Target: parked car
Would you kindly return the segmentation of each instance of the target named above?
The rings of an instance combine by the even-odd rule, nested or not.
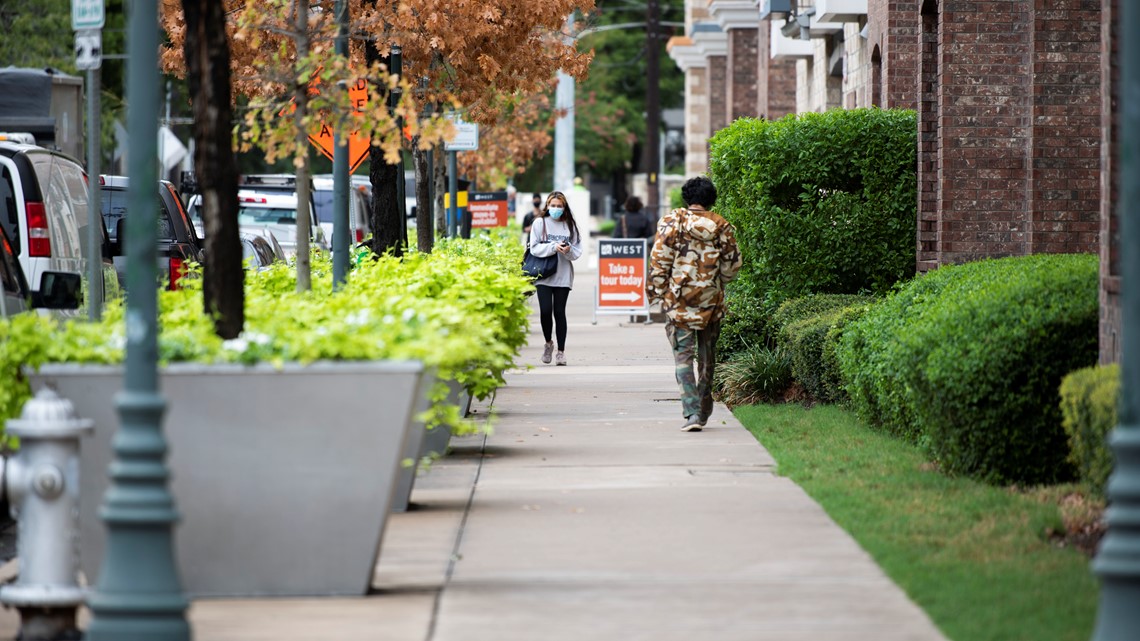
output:
[[[33,308],[74,310],[79,308],[81,300],[82,278],[76,273],[47,271],[42,272],[39,286],[34,293],[28,285],[13,246],[4,230],[0,227],[0,309],[0,318],[7,317]]]
[[[276,262],[285,261],[284,253],[279,253],[281,249],[279,244],[271,243],[269,239],[261,235],[248,232],[241,232],[240,236],[243,254],[243,261],[249,260],[248,266],[257,271],[262,271]]]
[[[171,289],[176,289],[187,262],[203,262],[202,244],[175,188],[169,181],[161,180],[157,183],[158,227],[158,268]],[[102,216],[110,233],[110,239],[116,270],[121,276],[125,274],[126,262],[124,239],[128,202],[129,178],[124,176],[102,175],[100,179]]]
[[[238,195],[239,205],[238,222],[242,230],[263,235],[270,232],[281,245],[287,255],[294,255],[296,251],[296,195],[261,193],[243,190]],[[315,220],[311,220],[310,243],[323,251],[329,251],[329,246],[322,228]]]
[[[86,177],[81,163],[63,153],[24,143],[2,141],[0,145],[0,224],[7,236],[33,294],[38,291],[45,272],[62,272],[76,274],[82,278],[87,272],[88,249],[87,234],[91,220]],[[100,254],[95,260],[110,259],[110,242],[100,217],[94,217],[103,238]],[[113,279],[105,288],[105,295],[113,292],[115,284]]]
[[[353,181],[349,195],[349,227],[352,231],[349,242],[361,242],[371,232],[368,223],[371,209],[370,190],[366,191]],[[322,174],[313,177],[313,194],[315,205],[316,218],[320,221],[325,237],[331,242],[333,235],[333,226],[334,206],[333,202],[334,190],[332,175]]]

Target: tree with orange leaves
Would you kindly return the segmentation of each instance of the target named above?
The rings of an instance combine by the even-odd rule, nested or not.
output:
[[[594,0],[403,0],[396,2],[348,0],[352,39],[346,69],[332,69],[332,73],[363,69],[375,87],[386,90],[400,88],[404,119],[411,129],[424,120],[426,111],[418,108],[416,102],[431,105],[434,115],[462,104],[465,119],[490,127],[503,120],[500,97],[545,92],[558,69],[583,79],[592,56],[579,52],[561,31],[567,15],[576,10],[590,11]],[[265,81],[275,52],[278,62],[288,61],[291,44],[287,29],[266,22],[260,30],[252,25],[241,40],[233,37],[238,31],[237,17],[256,9],[260,11],[293,5],[291,0],[222,0],[228,14],[227,29],[231,34],[233,81],[237,93],[262,98],[288,92],[288,83]],[[392,231],[396,208],[394,187],[399,177],[378,181],[374,171],[373,229],[376,236],[374,251],[398,250],[403,236]],[[174,0],[163,0],[163,22],[173,47],[162,57],[165,69],[177,73],[185,68],[176,55],[185,39],[179,7]],[[360,127],[371,128],[373,142],[400,139],[395,117],[382,118],[376,112],[344,124],[348,132]],[[393,44],[401,46],[404,64],[402,79],[393,82],[380,78],[387,70],[377,62],[389,53]],[[328,0],[312,2],[315,29],[331,16],[334,3]],[[382,145],[372,147],[372,162],[389,167],[393,152]],[[314,61],[329,49],[322,47],[320,34],[312,37]],[[431,147],[432,138],[419,135],[419,147]],[[371,105],[377,109],[384,101],[374,100]]]

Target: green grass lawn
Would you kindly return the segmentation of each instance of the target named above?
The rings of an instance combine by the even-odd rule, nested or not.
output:
[[[869,552],[889,576],[917,602],[952,641],[1087,641],[1092,634],[1099,592],[1087,558],[1078,551],[1051,543],[1047,532],[1064,530],[1057,503],[1041,499],[1050,492],[1024,493],[938,473],[916,447],[866,428],[850,412],[834,406],[805,407],[790,404],[737,407],[734,413],[778,461],[778,472],[796,482]]]

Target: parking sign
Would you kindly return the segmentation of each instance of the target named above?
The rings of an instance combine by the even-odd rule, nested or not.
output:
[[[105,24],[105,19],[104,0],[71,0],[72,20],[72,30],[97,29],[102,29]]]

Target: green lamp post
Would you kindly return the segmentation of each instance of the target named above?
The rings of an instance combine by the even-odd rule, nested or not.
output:
[[[333,179],[334,224],[333,239],[333,290],[340,290],[345,284],[349,267],[349,215],[350,181],[348,148],[342,132],[338,129],[334,134]],[[347,0],[337,0],[334,6],[334,14],[337,26],[337,34],[334,45],[335,54],[348,58],[350,53],[348,37],[349,23]]]
[[[128,198],[129,210],[136,213],[127,219],[127,255],[126,368],[123,390],[116,399],[121,421],[113,441],[114,457],[110,467],[111,482],[100,514],[107,528],[106,552],[96,586],[87,601],[92,616],[86,637],[91,641],[189,641],[191,629],[184,616],[189,603],[183,596],[174,558],[172,528],[177,519],[173,498],[168,489],[167,449],[161,426],[166,404],[158,388],[157,355],[157,278],[156,197],[157,165],[158,72],[156,64],[158,41],[157,1],[143,0],[129,4],[128,57],[128,115],[130,188]]]
[[[1140,4],[1121,1],[1120,47],[1121,57],[1119,115],[1120,135],[1120,253],[1122,264],[1122,381],[1118,424],[1109,439],[1117,462],[1108,487],[1110,506],[1107,511],[1108,530],[1092,567],[1102,582],[1098,619],[1094,636],[1094,641],[1122,641],[1140,639],[1140,542],[1140,210],[1140,183],[1134,179],[1140,168],[1140,41],[1125,35],[1140,33]]]

